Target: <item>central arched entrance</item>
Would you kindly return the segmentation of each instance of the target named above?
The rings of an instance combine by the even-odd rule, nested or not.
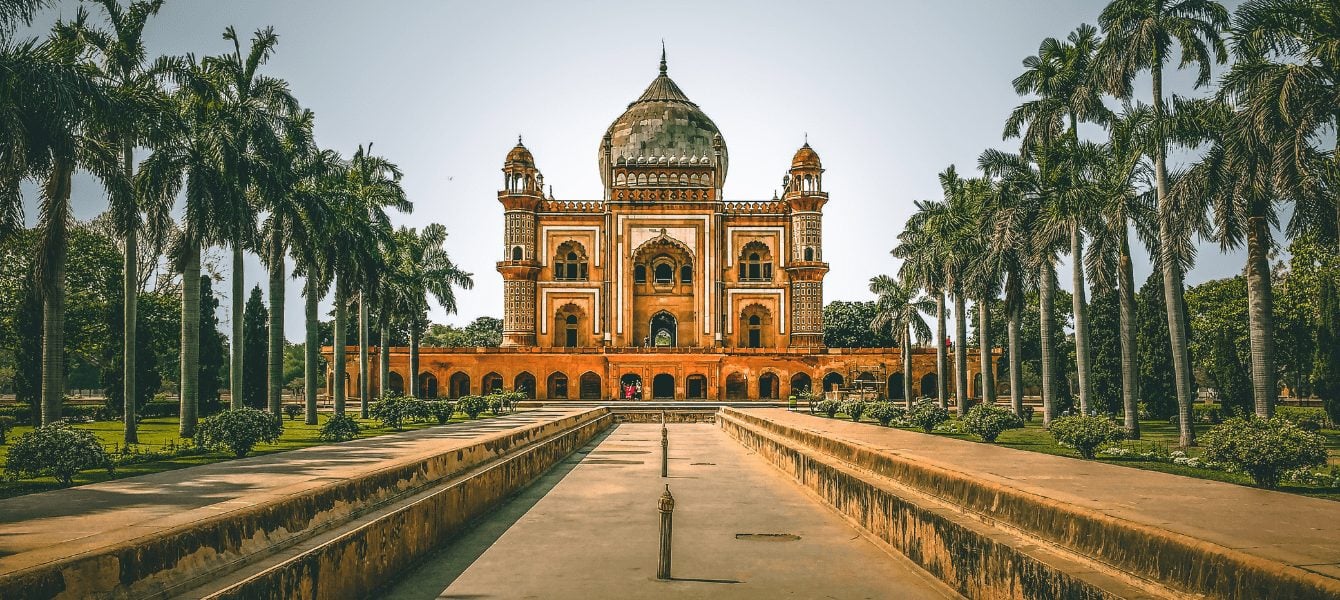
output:
[[[677,342],[677,320],[674,315],[666,311],[661,311],[652,316],[650,322],[651,342],[654,347],[675,347]]]
[[[673,376],[669,374],[659,374],[654,376],[652,385],[653,395],[652,397],[656,399],[673,399],[675,394],[675,381]]]
[[[620,380],[619,399],[628,400],[639,400],[643,398],[643,391],[642,378],[636,374],[630,373],[622,376]]]

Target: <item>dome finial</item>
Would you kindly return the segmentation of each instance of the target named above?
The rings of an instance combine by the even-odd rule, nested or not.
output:
[[[666,52],[664,39],[662,39],[662,54],[660,62],[659,71],[661,75],[667,75],[667,69]]]
[[[518,143],[517,141],[518,146],[523,145],[522,140],[522,136],[519,132],[518,137]]]

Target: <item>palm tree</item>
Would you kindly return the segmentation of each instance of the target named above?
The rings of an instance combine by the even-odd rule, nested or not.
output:
[[[1246,277],[1248,292],[1249,337],[1255,414],[1263,418],[1271,418],[1279,394],[1274,343],[1273,294],[1268,253],[1273,245],[1270,230],[1279,223],[1273,204],[1287,195],[1277,187],[1277,148],[1288,145],[1286,140],[1263,137],[1262,133],[1279,133],[1278,129],[1261,130],[1256,127],[1250,111],[1237,109],[1217,99],[1179,103],[1178,115],[1173,128],[1184,143],[1210,143],[1202,159],[1178,179],[1169,194],[1175,205],[1198,208],[1207,204],[1211,234],[1225,252],[1238,248],[1245,242],[1247,249]],[[1191,209],[1187,213],[1207,214],[1203,211]]]
[[[201,248],[221,240],[227,218],[218,199],[227,193],[229,175],[225,163],[229,132],[225,123],[218,113],[220,94],[216,80],[188,56],[173,72],[180,85],[172,97],[175,114],[165,134],[154,140],[152,153],[141,165],[136,178],[136,193],[150,202],[170,203],[184,187],[185,201],[179,237],[175,241],[173,255],[182,274],[180,368],[180,436],[193,437],[198,418]]]
[[[134,179],[134,147],[145,144],[164,109],[158,71],[149,67],[142,34],[149,18],[157,14],[165,0],[138,0],[123,8],[117,0],[96,0],[106,16],[111,31],[89,27],[84,22],[82,6],[76,23],[81,29],[76,33],[95,57],[90,66],[101,84],[116,101],[116,117],[95,131],[105,145],[119,151],[124,178],[128,181]],[[124,443],[138,443],[136,427],[136,400],[138,393],[136,380],[138,277],[138,234],[142,223],[141,212],[152,213],[159,222],[166,219],[167,201],[148,206],[143,197],[131,194],[110,196],[112,220],[123,242],[123,353]]]
[[[410,348],[411,396],[418,397],[417,377],[419,360],[419,346],[428,306],[428,296],[432,297],[447,314],[454,314],[457,309],[454,288],[471,289],[473,285],[472,274],[459,269],[450,259],[444,247],[447,235],[446,228],[440,224],[431,224],[418,233],[413,229],[401,228],[397,235],[400,254],[396,263],[396,278],[400,283],[399,289],[403,292],[401,309],[409,327]]]
[[[279,152],[278,129],[285,117],[296,112],[298,107],[285,81],[259,74],[258,69],[268,61],[279,41],[272,28],[257,29],[244,56],[237,32],[230,25],[222,36],[233,44],[232,52],[204,59],[205,68],[216,74],[222,84],[224,114],[231,131],[229,150],[225,159],[233,184],[218,200],[228,217],[225,240],[232,250],[232,332],[230,378],[231,406],[242,408],[243,354],[242,346],[244,301],[244,251],[255,246],[257,214],[256,199],[260,161]]]
[[[335,401],[337,413],[343,414],[345,398],[343,380],[348,303],[356,293],[360,296],[360,304],[365,306],[368,300],[364,294],[371,292],[377,279],[383,273],[386,254],[393,234],[386,209],[393,208],[407,214],[413,209],[400,184],[401,172],[397,166],[383,158],[371,154],[371,146],[360,146],[350,161],[342,187],[342,201],[333,210],[332,221],[338,233],[329,239],[335,282],[334,370],[336,390]],[[360,388],[370,392],[367,383],[368,378],[366,320],[360,314]],[[365,392],[363,411],[367,409]]]
[[[902,260],[898,275],[906,285],[923,290],[933,298],[937,318],[936,341],[936,394],[940,408],[947,408],[948,389],[943,376],[948,372],[946,340],[947,336],[944,260],[940,253],[942,249],[936,233],[929,228],[937,222],[930,217],[941,209],[941,201],[915,201],[916,211],[908,220],[903,231],[898,237],[900,243],[890,252],[893,256]]]
[[[1143,239],[1157,243],[1157,237],[1150,229],[1153,225],[1153,200],[1148,192],[1152,187],[1152,174],[1145,150],[1151,113],[1147,106],[1127,103],[1121,112],[1109,122],[1107,142],[1097,156],[1094,172],[1095,211],[1097,218],[1092,229],[1091,247],[1085,263],[1086,271],[1096,287],[1117,288],[1119,303],[1119,337],[1121,349],[1124,425],[1128,439],[1140,438],[1138,406],[1140,396],[1135,325],[1135,289],[1129,229],[1134,224]]]
[[[962,179],[952,165],[939,175],[944,197],[943,203],[929,215],[930,227],[939,246],[937,253],[943,260],[946,285],[953,300],[955,327],[955,392],[958,415],[966,414],[968,401],[967,358],[967,331],[966,298],[971,285],[971,265],[981,251],[981,239],[978,228],[981,195],[976,191],[982,180]]]
[[[1038,99],[1024,104],[1015,110],[1007,123],[1007,138],[1017,134],[1020,127],[1026,123],[1029,129],[1024,136],[1025,147],[1062,143],[1057,138],[1057,117],[1068,121],[1069,129],[1064,135],[1069,146],[1064,184],[1046,197],[1048,221],[1067,230],[1072,258],[1073,302],[1078,387],[1081,412],[1088,413],[1091,386],[1085,280],[1083,267],[1084,223],[1089,215],[1084,194],[1080,191],[1083,181],[1078,125],[1082,121],[1104,123],[1111,113],[1103,104],[1094,66],[1098,45],[1097,30],[1086,24],[1078,28],[1063,42],[1053,38],[1044,39],[1037,55],[1024,59],[1025,72],[1012,82],[1018,94],[1037,94]]]
[[[989,256],[987,241],[989,237],[991,225],[994,220],[992,212],[994,196],[1000,191],[990,178],[972,179],[968,192],[973,195],[974,219],[974,234],[978,240],[979,260],[970,264],[965,279],[969,282],[966,287],[971,290],[977,307],[978,319],[977,327],[979,358],[979,372],[981,379],[981,401],[993,405],[997,399],[990,327],[990,305],[1000,287],[1002,273],[998,266],[980,258]]]
[[[906,406],[910,409],[912,402],[912,342],[914,338],[923,340],[931,335],[929,327],[921,315],[934,309],[935,305],[932,301],[917,297],[917,290],[916,286],[900,284],[895,278],[884,275],[879,275],[870,279],[869,290],[877,296],[875,303],[876,315],[871,324],[872,331],[888,330],[899,339],[903,364],[903,374],[904,398]]]
[[[310,425],[317,424],[317,391],[319,387],[320,331],[318,304],[329,288],[332,275],[330,257],[326,255],[327,240],[338,232],[332,226],[332,207],[341,204],[341,194],[346,175],[344,163],[336,151],[324,150],[310,155],[302,162],[292,204],[297,209],[289,219],[286,236],[295,264],[295,276],[304,277],[304,317],[305,323],[304,368],[305,422]]]
[[[1237,59],[1223,82],[1223,92],[1250,116],[1260,136],[1281,140],[1276,154],[1275,187],[1294,196],[1295,205],[1288,232],[1291,236],[1309,232],[1340,247],[1340,204],[1331,193],[1309,193],[1319,187],[1335,188],[1340,168],[1340,140],[1335,141],[1328,158],[1315,147],[1325,131],[1331,134],[1340,129],[1340,112],[1336,108],[1336,98],[1340,96],[1340,65],[1333,58],[1340,49],[1340,5],[1322,0],[1248,0],[1236,9],[1233,24],[1233,46]]]
[[[1197,65],[1196,88],[1210,83],[1212,62],[1227,62],[1227,52],[1220,34],[1228,27],[1229,12],[1215,0],[1113,0],[1101,12],[1098,20],[1106,38],[1100,49],[1098,62],[1108,90],[1123,99],[1132,97],[1134,76],[1145,69],[1151,72],[1153,152],[1160,246],[1163,255],[1158,262],[1162,272],[1178,403],[1182,446],[1193,446],[1195,442],[1191,411],[1191,375],[1181,263],[1174,255],[1178,247],[1172,229],[1176,216],[1170,214],[1166,158],[1168,141],[1164,123],[1166,112],[1163,87],[1163,67],[1171,57],[1174,41],[1181,48],[1180,66]]]
[[[1036,281],[1029,275],[1037,271],[1031,246],[1032,236],[1037,219],[1037,206],[1024,192],[1011,182],[998,180],[994,187],[995,191],[986,208],[990,216],[983,221],[988,248],[983,261],[1003,277],[1003,284],[1009,352],[1009,376],[1012,411],[1017,415],[1023,414],[1023,392],[1020,326],[1027,292],[1036,287]]]

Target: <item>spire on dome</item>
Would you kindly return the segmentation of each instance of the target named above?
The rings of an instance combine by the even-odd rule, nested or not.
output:
[[[662,55],[661,57],[659,71],[661,75],[667,75],[667,70],[666,51],[664,39],[662,39]]]

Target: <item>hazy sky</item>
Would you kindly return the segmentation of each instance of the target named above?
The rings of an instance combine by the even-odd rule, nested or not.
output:
[[[1017,149],[1017,142],[1000,140],[1003,120],[1020,101],[1009,84],[1045,36],[1063,37],[1082,22],[1094,23],[1103,3],[1073,0],[822,2],[511,2],[299,0],[170,0],[145,35],[151,54],[217,54],[229,49],[219,35],[230,23],[244,34],[272,24],[281,42],[264,72],[287,80],[301,103],[315,111],[317,143],[350,156],[359,143],[375,142],[375,151],[400,165],[415,212],[393,218],[400,225],[446,224],[451,257],[475,276],[475,289],[458,294],[459,314],[448,317],[436,308],[431,319],[461,324],[481,315],[501,316],[501,279],[493,267],[501,252],[502,212],[496,198],[503,158],[521,133],[558,199],[600,199],[597,151],[604,130],[656,75],[662,37],[666,40],[671,78],[717,123],[731,152],[731,169],[725,185],[726,199],[770,199],[806,132],[826,166],[825,255],[831,266],[825,285],[825,301],[867,299],[870,276],[897,271],[889,252],[915,200],[941,197],[936,174],[952,163],[971,173],[983,148]],[[1243,255],[1223,255],[1207,244],[1187,281],[1192,284],[1241,272]],[[91,218],[105,209],[105,196],[92,179],[81,175],[73,192],[77,218]],[[290,281],[286,326],[288,340],[302,341],[300,282]],[[58,14],[72,16],[76,1],[44,13],[32,30],[43,34]],[[1168,77],[1169,93],[1194,94],[1188,73]],[[248,257],[247,287],[266,281],[258,260]],[[29,223],[36,217],[34,187],[27,187]],[[1149,262],[1136,260],[1136,277],[1143,283]],[[1148,102],[1148,80],[1138,83],[1138,96]],[[1068,262],[1059,280],[1069,282]]]

